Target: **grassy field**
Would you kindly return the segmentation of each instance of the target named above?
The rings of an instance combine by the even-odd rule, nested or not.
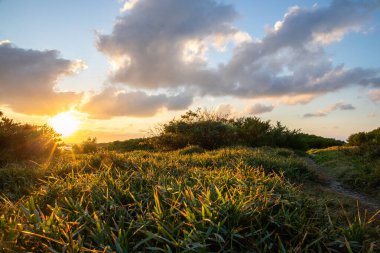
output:
[[[363,155],[357,147],[346,147],[334,147],[323,149],[317,149],[308,151],[308,153],[312,155],[314,160],[323,168],[325,173],[337,179],[345,184],[346,186],[370,195],[376,198],[380,201],[380,158]]]
[[[171,152],[156,152],[140,151],[124,153],[102,151],[92,154],[75,155],[67,154],[53,158],[50,163],[38,163],[11,164],[0,169],[1,189],[2,193],[0,221],[0,249],[5,252],[151,252],[375,252],[379,250],[380,241],[378,237],[379,227],[375,225],[376,217],[360,211],[354,215],[334,211],[325,199],[312,197],[303,192],[301,184],[318,184],[312,180],[316,177],[308,168],[303,158],[286,149],[262,148],[232,148],[206,152],[201,149],[190,148]]]

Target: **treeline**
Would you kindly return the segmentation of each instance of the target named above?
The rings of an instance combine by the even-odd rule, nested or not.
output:
[[[378,128],[373,130],[369,132],[360,132],[350,135],[348,139],[348,145],[354,146],[358,146],[361,153],[367,155],[374,157],[380,157],[380,127]]]
[[[46,125],[39,126],[28,124],[23,124],[15,122],[15,121],[4,116],[0,110],[0,165],[6,163],[16,161],[39,158],[50,155],[55,151],[55,147],[59,144],[60,140],[59,135],[51,128]]]
[[[198,110],[194,111],[188,111],[183,115],[163,125],[159,131],[154,137],[143,139],[136,139],[128,140],[123,142],[117,141],[110,144],[109,149],[114,150],[128,151],[135,150],[172,150],[181,149],[188,146],[198,146],[203,148],[209,150],[230,146],[245,146],[254,147],[263,146],[282,147],[302,150],[306,150],[312,148],[323,148],[331,146],[338,146],[344,144],[344,142],[333,139],[302,133],[298,130],[290,130],[279,122],[272,124],[269,120],[265,121],[257,117],[230,118],[227,116],[205,111]]]

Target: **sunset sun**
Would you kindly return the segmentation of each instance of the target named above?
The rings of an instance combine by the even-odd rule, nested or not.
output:
[[[62,135],[62,137],[67,137],[71,135],[78,130],[80,123],[80,122],[71,111],[67,112],[64,112],[60,113],[53,117],[49,119],[49,125],[58,133]]]

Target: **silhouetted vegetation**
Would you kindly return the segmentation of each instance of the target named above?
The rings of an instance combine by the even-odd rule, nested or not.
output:
[[[110,150],[122,152],[127,152],[137,150],[153,150],[154,148],[149,142],[149,140],[145,138],[137,138],[135,139],[131,139],[124,141],[115,141],[108,144],[107,149]]]
[[[369,132],[361,132],[350,135],[348,139],[348,144],[352,146],[358,146],[360,151],[363,155],[367,155],[373,157],[380,157],[380,127],[378,128],[373,130]]]
[[[311,148],[318,149],[325,148],[335,146],[341,146],[345,144],[345,142],[331,138],[327,138],[310,134],[300,133],[300,137],[305,149],[313,149]]]
[[[97,141],[96,137],[90,138],[92,137],[88,137],[87,139],[78,145],[78,144],[73,145],[73,147],[72,148],[74,153],[81,154],[95,153],[98,149]]]
[[[301,133],[300,130],[291,130],[284,126],[279,121],[272,125],[270,121],[264,121],[257,117],[230,118],[226,116],[206,111],[202,111],[198,109],[197,111],[189,111],[178,119],[174,119],[168,123],[164,124],[159,134],[151,139],[151,143],[159,150],[174,150],[183,148],[187,146],[196,145],[205,149],[210,150],[228,146],[242,146],[257,147],[262,146],[283,147],[304,150],[338,145],[342,145],[344,142],[332,139]]]
[[[51,128],[46,125],[40,126],[18,123],[4,116],[2,112],[0,112],[0,164],[4,164],[10,162],[20,161],[30,159],[36,159],[52,155],[56,150],[57,145],[60,143],[60,135],[58,134]]]
[[[356,207],[343,215],[339,211],[328,209],[336,206],[335,200],[327,200],[321,196],[313,197],[304,192],[301,185],[318,184],[315,173],[311,171],[304,159],[293,150],[285,148],[273,148],[269,146],[300,148],[332,144],[332,140],[303,134],[296,130],[290,130],[279,123],[273,125],[256,117],[234,119],[207,112],[189,111],[179,119],[166,124],[156,137],[111,143],[106,149],[100,148],[95,137],[73,146],[74,153],[64,152],[41,162],[14,162],[21,157],[47,155],[58,142],[57,136],[50,128],[19,124],[5,117],[1,120],[1,154],[12,162],[0,166],[0,251],[11,252],[144,252],[148,251],[171,252],[375,252],[379,249],[378,226],[374,224],[378,213],[362,215]],[[31,147],[34,142],[47,143],[45,149]],[[256,147],[230,147],[239,145]],[[10,149],[11,154],[6,154],[5,149]],[[161,152],[172,149],[176,151]]]

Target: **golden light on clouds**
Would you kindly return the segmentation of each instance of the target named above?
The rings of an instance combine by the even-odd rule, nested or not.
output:
[[[75,133],[79,128],[81,123],[77,116],[76,116],[74,112],[70,111],[66,112],[63,112],[56,115],[48,120],[49,125],[58,133],[62,135],[62,137],[67,137]]]

